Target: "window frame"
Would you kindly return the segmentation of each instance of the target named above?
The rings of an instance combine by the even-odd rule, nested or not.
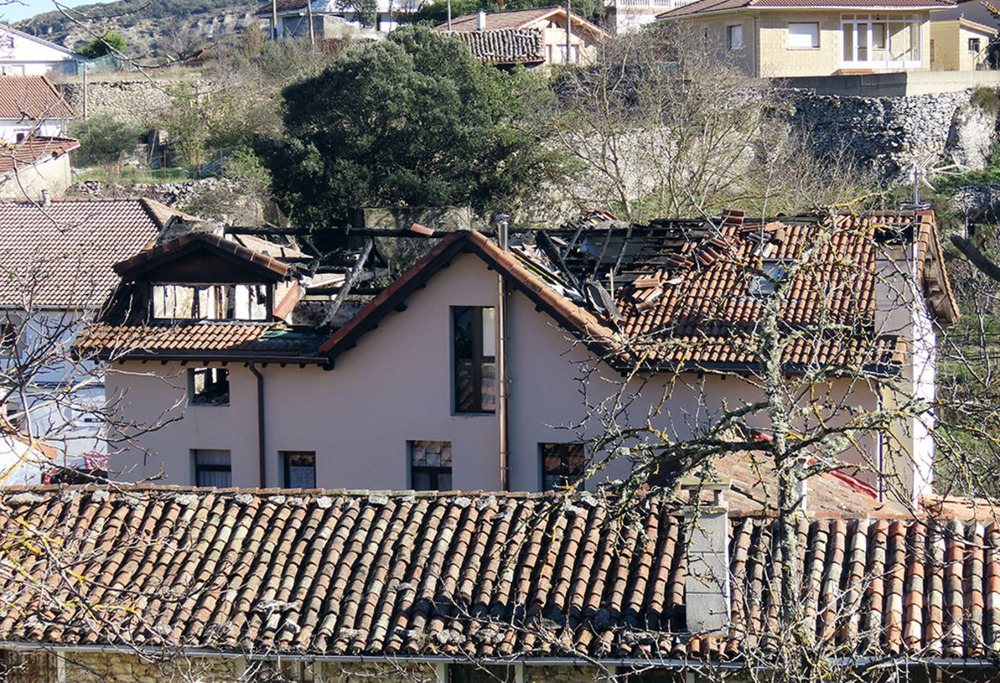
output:
[[[981,47],[981,37],[971,37],[967,39],[967,51],[975,54],[979,54]]]
[[[727,51],[732,52],[742,51],[745,47],[744,36],[744,27],[742,23],[727,25],[726,30]],[[734,37],[738,32],[738,44],[734,41]]]
[[[496,411],[497,388],[496,367],[496,308],[492,306],[451,306],[450,310],[452,415],[493,415]],[[467,310],[472,312],[471,336],[471,355],[467,358],[459,356],[459,316]],[[464,393],[460,386],[461,366],[467,363],[471,366],[471,393],[466,406],[460,403]],[[486,338],[485,327],[486,311],[492,311],[493,319],[492,330],[494,355],[486,355],[484,346]],[[483,370],[488,364],[493,366],[492,408],[485,401],[485,397],[492,395],[486,390],[487,378]]]
[[[192,449],[191,456],[194,468],[194,485],[199,488],[232,488],[232,452],[228,449]],[[202,473],[210,473],[212,472],[226,472],[229,476],[228,484],[224,486],[218,486],[211,484],[205,484],[201,483],[201,477]],[[199,456],[208,454],[220,455],[225,454],[228,460],[228,464],[210,463],[199,463]]]
[[[198,320],[256,322],[269,322],[273,316],[273,287],[267,283],[189,283],[151,282],[149,296],[150,318],[157,321]],[[256,292],[257,298],[264,297],[263,308],[258,314],[254,314],[255,309],[259,308],[260,303],[250,306],[248,302],[246,315],[238,315],[237,303],[239,288],[245,288],[248,292]],[[182,290],[189,290],[191,302],[190,313],[178,316],[177,293]],[[203,295],[209,300],[216,300],[216,312],[211,315],[201,312]],[[172,294],[174,301],[172,306],[166,305]]]
[[[819,22],[788,22],[787,27],[787,34],[786,49],[791,50],[819,50],[821,47],[821,34]],[[792,36],[797,35],[801,36],[802,34],[793,33],[793,27],[804,27],[806,26],[814,27],[815,31],[811,35],[813,40],[811,45],[793,45]]]
[[[586,472],[586,445],[582,442],[538,442],[537,447],[539,458],[541,476],[540,489],[544,492],[553,492],[573,486],[578,490],[584,490],[584,483]],[[546,460],[550,457],[560,457],[560,464],[556,471],[549,473],[546,468]],[[580,471],[574,474],[571,460],[574,456],[573,450],[580,450]],[[560,484],[553,487],[547,486],[547,477],[557,477],[561,479]],[[547,453],[547,449],[560,449],[561,447],[567,449],[565,453]]]
[[[294,450],[278,451],[281,459],[283,475],[283,481],[285,488],[294,488],[306,490],[316,488],[316,451]],[[310,468],[312,472],[312,485],[303,487],[297,486],[293,486],[291,482],[291,469],[293,466],[291,460],[297,457],[311,458],[312,462]],[[305,469],[305,465],[295,465],[298,467]]]
[[[188,369],[188,405],[202,407],[229,407],[231,398],[231,385],[228,368],[209,366]],[[223,382],[225,386],[225,394],[219,393],[218,398],[213,398],[213,394],[209,391],[209,387],[222,386]],[[203,389],[199,392],[197,388],[197,376],[204,373],[207,377]],[[208,377],[213,377],[215,381],[209,382]],[[217,379],[220,374],[223,380]]]
[[[452,441],[416,440],[409,440],[407,445],[408,483],[410,490],[419,491],[436,491],[440,492],[454,490],[453,481]],[[448,465],[419,465],[415,463],[416,450],[423,444],[426,453],[426,447],[430,444],[439,445],[439,462],[446,449],[448,456]],[[415,477],[418,474],[428,475],[429,480],[427,488],[417,488],[415,484]],[[448,476],[448,484],[446,488],[442,488],[441,476]]]

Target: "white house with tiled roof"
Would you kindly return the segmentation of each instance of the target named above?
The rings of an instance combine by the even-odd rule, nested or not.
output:
[[[58,92],[49,79],[44,76],[0,76],[0,143],[11,145],[22,142],[29,137],[61,137],[66,135],[69,123],[75,118],[75,113]]]
[[[918,408],[876,438],[868,427],[854,434],[851,421],[901,403],[903,396],[928,407],[934,399],[934,323],[952,324],[959,316],[943,270],[933,213],[838,217],[828,229],[819,217],[786,218],[763,225],[731,216],[720,226],[680,221],[638,227],[607,221],[543,233],[557,241],[505,251],[477,232],[450,233],[415,266],[324,340],[316,326],[301,326],[298,309],[314,297],[294,282],[298,276],[249,250],[226,249],[192,240],[119,265],[124,282],[107,314],[77,341],[77,354],[109,360],[108,393],[135,425],[173,420],[156,431],[134,435],[137,446],[117,459],[127,478],[141,479],[163,470],[169,483],[210,485],[545,491],[580,476],[585,458],[600,463],[610,452],[591,441],[606,432],[599,406],[620,388],[625,399],[616,424],[659,429],[657,439],[679,442],[708,435],[718,444],[739,443],[750,449],[767,437],[768,419],[761,410],[754,328],[770,286],[826,228],[838,236],[815,258],[833,268],[831,280],[795,288],[784,314],[792,327],[780,361],[790,377],[822,375],[807,395],[817,411],[802,413],[800,431],[853,432],[839,457],[863,470],[846,476],[861,478],[873,504],[888,494],[882,486],[887,480],[909,500],[929,492],[933,455],[928,408]],[[268,287],[263,318],[222,307],[198,316],[193,300],[236,284]],[[630,475],[633,463],[623,457],[592,473],[586,487]],[[814,335],[811,325],[834,309],[849,322],[838,333]],[[662,468],[635,476],[671,478]],[[725,417],[736,410],[746,412],[733,422]],[[180,287],[171,300],[163,287]],[[859,367],[869,379],[857,381]]]
[[[933,12],[950,8],[954,4],[945,0],[758,0],[699,0],[658,15],[659,21],[676,23],[703,36],[706,46],[739,65],[754,77],[794,77],[873,73],[893,71],[925,71],[931,68],[931,40],[930,21]]]
[[[9,76],[76,75],[78,55],[72,51],[62,46],[24,32],[10,26],[0,24],[0,75]]]

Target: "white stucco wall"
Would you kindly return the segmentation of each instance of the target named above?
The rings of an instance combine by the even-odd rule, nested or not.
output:
[[[500,487],[498,418],[496,414],[458,415],[452,413],[450,306],[496,306],[498,277],[475,256],[463,255],[408,298],[406,311],[391,314],[337,359],[334,370],[270,364],[259,369],[265,381],[266,486],[282,485],[279,452],[289,450],[316,451],[318,487],[401,489],[408,487],[408,440],[451,441],[453,452],[453,486],[465,490],[495,490]],[[134,480],[157,474],[162,463],[167,483],[186,485],[194,483],[192,449],[231,449],[233,486],[259,486],[258,465],[256,380],[244,364],[230,364],[230,406],[186,406],[187,372],[192,365],[129,362],[115,365],[107,374],[108,396],[130,420],[147,425],[182,418],[136,438],[144,450],[131,448],[112,459],[112,469],[125,468],[124,479]],[[604,427],[596,416],[583,425],[585,398],[593,406],[619,389],[621,377],[599,362],[520,292],[511,294],[509,311],[510,427],[510,485],[513,490],[540,490],[542,469],[537,444],[573,442],[598,436]],[[634,380],[625,393],[637,396],[625,413],[635,426],[653,414],[653,423],[672,438],[685,439],[726,411],[761,397],[752,379],[688,373],[680,376],[662,374],[641,384]],[[877,387],[842,382],[801,394],[802,405],[878,407]],[[587,484],[625,476],[629,466],[622,460]],[[853,463],[872,458],[873,442],[863,443],[864,456],[855,450],[844,456]],[[763,413],[745,418],[750,427],[767,429],[767,417]]]
[[[75,72],[75,60],[72,54],[47,44],[16,33],[6,31],[0,28],[0,75],[24,75],[69,74]]]

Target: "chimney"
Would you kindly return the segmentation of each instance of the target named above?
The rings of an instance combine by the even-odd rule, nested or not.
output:
[[[728,628],[730,617],[729,527],[728,507],[722,499],[722,493],[730,488],[730,481],[706,481],[698,479],[686,479],[681,481],[681,489],[688,491],[688,503],[684,506],[686,550],[687,554],[685,586],[686,627],[691,634],[720,634]],[[701,501],[701,494],[710,493],[710,501]]]
[[[509,251],[509,214],[501,213],[496,216],[498,223],[498,229],[497,236],[498,246],[504,251]]]
[[[51,196],[49,190],[43,189],[41,192],[41,201],[43,207],[48,207],[51,202]]]
[[[486,26],[486,12],[482,9],[477,12],[477,31],[481,31],[485,30]]]

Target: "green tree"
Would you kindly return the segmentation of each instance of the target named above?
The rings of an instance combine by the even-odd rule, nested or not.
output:
[[[548,91],[541,80],[523,70],[503,71],[480,64],[460,41],[437,34],[424,27],[408,27],[394,32],[386,41],[370,47],[348,48],[320,75],[285,89],[285,139],[280,144],[259,147],[273,174],[275,197],[300,223],[322,225],[340,219],[365,206],[470,204],[480,212],[505,206],[562,168],[555,154],[544,149],[538,127],[529,133],[524,122]]]
[[[120,54],[124,52],[126,46],[126,42],[123,36],[117,33],[108,31],[99,36],[78,51],[83,56],[89,59],[97,58],[109,54]]]
[[[130,124],[117,121],[109,114],[100,114],[75,123],[70,128],[70,134],[81,142],[81,146],[74,156],[76,165],[114,164],[118,162],[122,154],[134,149],[138,138],[143,132],[140,127]]]

